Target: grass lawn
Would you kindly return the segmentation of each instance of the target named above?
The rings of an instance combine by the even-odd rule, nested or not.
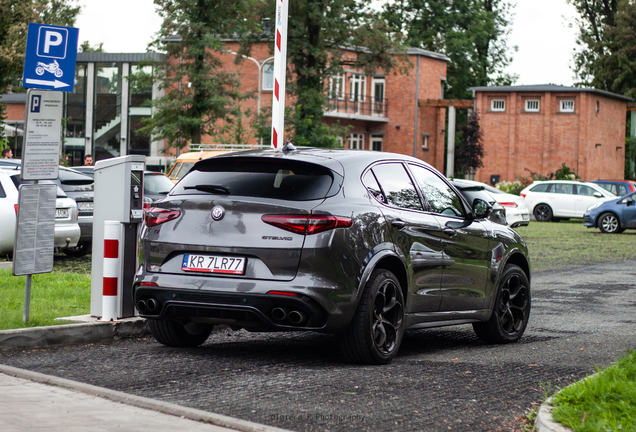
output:
[[[552,415],[555,420],[577,432],[616,431],[636,431],[636,352],[630,351],[612,366],[601,371],[597,374],[567,387],[552,397],[552,403],[555,407]]]
[[[65,322],[55,321],[54,318],[86,314],[90,312],[90,293],[91,289],[90,266],[90,256],[78,259],[70,259],[63,255],[55,255],[54,271],[52,273],[33,275],[32,280],[29,321],[26,326],[23,321],[26,276],[14,277],[10,269],[0,269],[0,330],[15,329],[20,328],[61,324]]]
[[[533,221],[526,227],[514,228],[524,239],[528,245],[532,268],[534,270],[544,270],[569,265],[576,265],[600,262],[617,261],[636,258],[636,230],[627,230],[620,234],[603,234],[597,229],[589,229],[583,226],[581,219],[573,219],[567,221],[544,223]]]

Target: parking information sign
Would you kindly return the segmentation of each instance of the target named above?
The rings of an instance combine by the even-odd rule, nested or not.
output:
[[[50,89],[69,92],[73,91],[78,43],[78,37],[79,29],[75,28],[29,23],[28,30],[26,51],[23,75],[23,87],[28,88]]]
[[[42,180],[58,178],[58,173],[61,139],[61,123],[63,112],[63,93],[58,91],[51,91],[30,89],[27,94],[26,118],[21,177],[24,180]]]

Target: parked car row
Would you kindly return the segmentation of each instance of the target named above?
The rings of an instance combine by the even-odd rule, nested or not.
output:
[[[58,201],[56,211],[56,238],[55,247],[62,251],[67,255],[76,257],[83,256],[91,252],[92,246],[94,190],[93,167],[84,167],[68,168],[60,166],[58,179],[44,182],[51,182],[58,185]],[[17,159],[0,159],[0,172],[4,172],[5,183],[0,194],[0,205],[3,224],[0,228],[0,254],[11,254],[13,250],[13,245],[15,233],[15,221],[18,199],[18,189],[20,184],[33,182],[20,180],[21,160]],[[164,174],[155,172],[145,172],[144,195],[146,208],[153,202],[166,196],[169,191],[174,185]],[[64,235],[70,228],[63,225],[73,225],[77,227],[78,235]],[[70,238],[70,243],[65,241]]]

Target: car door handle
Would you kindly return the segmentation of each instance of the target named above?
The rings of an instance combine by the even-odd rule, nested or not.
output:
[[[443,232],[450,237],[452,237],[456,235],[457,233],[455,229],[449,228],[445,228],[444,227]]]
[[[397,228],[403,228],[405,225],[406,227],[406,222],[400,219],[396,219],[391,222],[392,226],[396,227]]]

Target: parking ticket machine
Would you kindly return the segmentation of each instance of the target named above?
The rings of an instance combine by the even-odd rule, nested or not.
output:
[[[145,161],[145,155],[129,155],[99,161],[95,164],[94,175],[93,249],[92,256],[91,311],[91,316],[102,317],[102,298],[104,282],[104,221],[116,221],[120,223],[119,229],[118,254],[119,260],[117,280],[117,318],[134,317],[134,305],[132,293],[132,283],[137,265],[137,241],[139,224],[143,222],[143,188]]]

